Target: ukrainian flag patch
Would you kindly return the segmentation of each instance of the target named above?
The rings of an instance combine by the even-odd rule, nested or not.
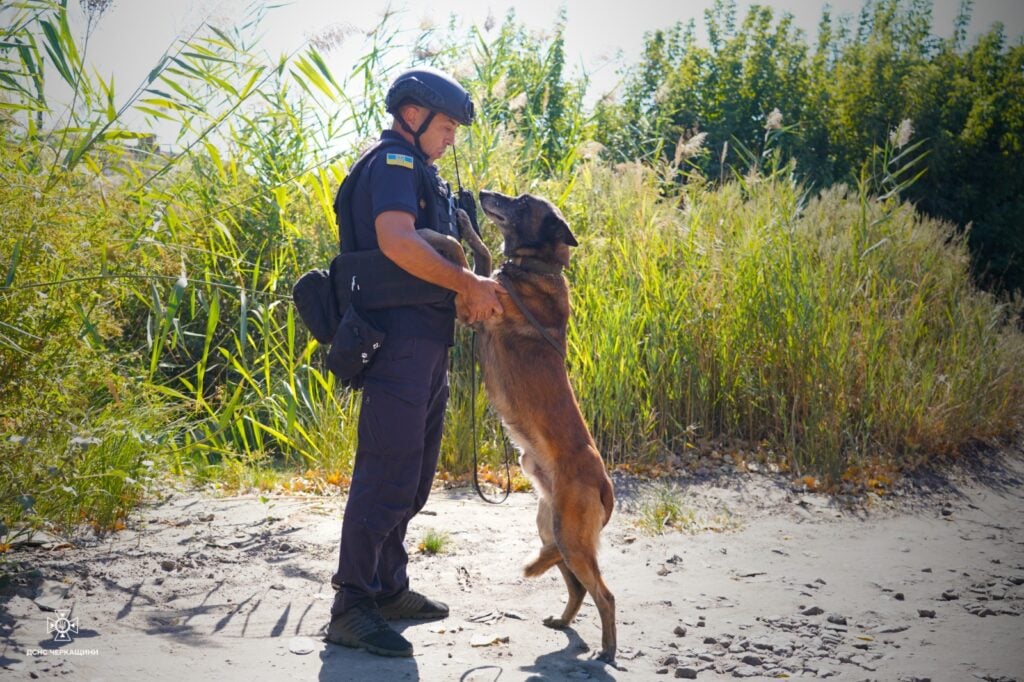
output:
[[[395,165],[413,169],[414,165],[414,160],[412,156],[395,153],[386,153],[386,165]]]

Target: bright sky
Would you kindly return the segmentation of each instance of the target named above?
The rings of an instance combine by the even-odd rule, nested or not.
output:
[[[567,11],[566,40],[568,53],[576,65],[585,65],[589,73],[621,50],[628,64],[637,60],[645,32],[694,19],[702,28],[704,10],[713,4],[711,0],[676,1],[654,0],[603,1],[599,0],[520,0],[514,4],[517,18],[531,29],[548,30],[556,23],[560,5]],[[90,52],[99,71],[144,75],[176,36],[188,31],[204,19],[238,20],[248,3],[240,0],[201,1],[115,0],[97,28]],[[452,13],[463,26],[483,25],[490,13],[499,26],[513,2],[469,0],[448,0],[425,2],[367,0],[363,2],[340,2],[336,0],[284,0],[281,7],[271,10],[264,24],[266,46],[272,54],[289,51],[333,23],[347,23],[363,29],[374,27],[387,6],[398,12],[402,25],[416,29],[424,20],[445,27]],[[1011,35],[1018,36],[1024,31],[1024,0],[976,0],[970,29],[972,34],[986,30],[995,21],[1002,21]],[[824,3],[798,0],[759,0],[761,4],[792,13],[798,25],[813,38]],[[940,35],[949,35],[960,0],[935,0],[933,29]],[[857,14],[864,3],[860,0],[832,0],[833,14]],[[742,18],[749,3],[740,1],[738,14]]]
[[[519,0],[515,4],[517,19],[531,30],[547,31],[556,24],[560,7],[566,8],[566,48],[568,69],[583,69],[591,78],[590,97],[593,101],[616,86],[618,68],[638,62],[645,32],[693,19],[702,33],[704,12],[714,0]],[[177,36],[186,35],[204,20],[223,27],[238,21],[251,0],[114,0],[95,32],[89,48],[90,61],[103,76],[115,75],[116,91],[126,97],[139,84]],[[261,43],[273,57],[296,50],[307,38],[334,24],[350,24],[365,30],[376,26],[386,6],[398,12],[401,26],[414,30],[427,21],[444,28],[453,14],[460,27],[483,26],[490,14],[499,27],[512,3],[505,0],[444,0],[413,2],[406,0],[349,2],[334,0],[280,0],[281,6],[269,11]],[[988,29],[995,20],[1004,22],[1008,34],[1016,39],[1024,33],[1024,0],[976,0],[969,32],[973,36]],[[813,42],[824,3],[805,0],[759,0],[763,4],[794,15],[796,23]],[[349,73],[354,58],[362,54],[359,35],[328,55],[329,63],[339,80]],[[960,0],[934,0],[933,30],[937,35],[950,36]],[[832,0],[833,15],[857,15],[864,2],[860,0]],[[750,1],[738,0],[738,17],[742,20]],[[81,15],[78,2],[69,3],[75,13]]]

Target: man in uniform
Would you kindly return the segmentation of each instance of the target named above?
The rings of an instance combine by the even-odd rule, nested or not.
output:
[[[442,618],[448,616],[448,606],[409,589],[404,541],[408,522],[423,507],[430,492],[439,452],[448,390],[448,348],[454,343],[454,295],[461,294],[469,324],[502,312],[497,296],[500,285],[445,260],[417,234],[417,226],[457,235],[450,187],[440,179],[435,163],[455,141],[456,129],[473,121],[473,104],[468,94],[454,79],[435,69],[419,68],[402,73],[391,85],[386,100],[386,110],[395,117],[391,129],[382,132],[380,143],[364,158],[352,192],[350,206],[336,206],[340,216],[350,210],[356,244],[342,246],[347,250],[378,249],[407,273],[453,292],[440,303],[408,305],[365,311],[366,319],[386,334],[386,340],[364,376],[355,465],[343,521],[338,571],[331,580],[337,591],[325,640],[387,656],[412,656],[413,646],[387,624],[385,620]]]

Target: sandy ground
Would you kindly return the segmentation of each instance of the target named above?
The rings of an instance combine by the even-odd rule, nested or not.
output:
[[[798,491],[781,476],[730,473],[678,479],[684,506],[693,515],[687,531],[651,536],[637,527],[639,507],[650,495],[650,483],[616,477],[618,508],[603,536],[601,564],[618,606],[619,652],[616,668],[591,660],[601,640],[597,613],[589,599],[571,630],[543,628],[541,619],[561,610],[565,592],[557,570],[533,581],[521,577],[521,566],[536,548],[534,494],[521,492],[499,507],[485,505],[467,489],[437,490],[409,530],[413,545],[431,528],[450,534],[448,550],[442,555],[413,554],[410,571],[416,588],[449,602],[452,615],[443,621],[397,625],[417,648],[413,659],[387,659],[324,643],[321,638],[333,595],[328,579],[334,570],[343,498],[215,498],[181,490],[138,511],[126,530],[101,540],[41,538],[42,545],[19,547],[6,558],[14,577],[0,593],[0,678],[99,680],[601,680],[825,678],[844,680],[1022,680],[1024,670],[1024,454],[1014,451],[990,458],[983,466],[920,477],[901,494],[846,507],[827,497]]]

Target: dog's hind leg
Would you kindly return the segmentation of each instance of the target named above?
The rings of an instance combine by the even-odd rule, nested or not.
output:
[[[568,527],[567,521],[574,517],[563,514],[559,517],[562,522],[554,524],[557,545],[563,555],[565,567],[592,597],[600,615],[602,627],[602,648],[598,655],[600,660],[610,663],[614,660],[617,644],[614,597],[603,580],[597,561],[598,538],[604,521],[604,508],[599,498],[590,497],[574,502],[566,501],[566,509],[575,506],[577,527]]]
[[[551,507],[550,503],[546,497],[540,496],[536,521],[539,535],[543,546],[537,556],[524,567],[524,573],[526,577],[536,577],[543,574],[552,567],[561,562],[562,558],[561,553],[556,545],[552,519]]]
[[[615,616],[615,601],[614,597],[604,582],[595,557],[583,557],[565,564],[585,590],[591,594],[599,613],[602,627],[602,648],[598,655],[599,660],[610,663],[614,661],[617,643]]]
[[[538,505],[537,524],[538,530],[543,546],[538,556],[525,567],[524,572],[527,577],[535,577],[541,575],[553,566],[557,566],[561,572],[569,593],[566,606],[561,617],[550,616],[543,621],[545,626],[560,629],[566,628],[578,612],[587,591],[571,571],[566,567],[556,541],[551,504],[547,498],[541,497]]]
[[[560,617],[550,616],[544,619],[543,624],[548,627],[555,629],[563,629],[567,627],[578,613],[586,593],[586,589],[576,576],[569,570],[564,561],[560,561],[557,565],[565,581],[568,592],[568,599],[564,610]]]

